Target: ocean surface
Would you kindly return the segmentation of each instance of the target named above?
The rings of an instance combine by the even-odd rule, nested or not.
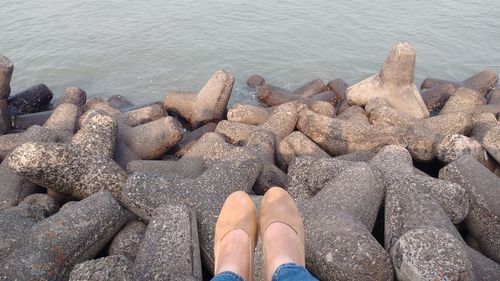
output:
[[[491,68],[500,73],[500,3],[496,0],[431,0],[407,1],[385,0],[314,0],[308,1],[286,0],[277,1],[191,0],[158,0],[140,1],[106,0],[0,0],[0,53],[9,57],[16,64],[11,86],[14,94],[36,83],[46,83],[57,95],[61,95],[66,87],[73,86],[83,88],[91,96],[109,96],[120,93],[139,104],[163,99],[168,90],[198,91],[216,70],[223,67],[237,77],[231,101],[255,101],[254,93],[244,85],[250,74],[262,74],[270,83],[287,88],[294,88],[312,79],[321,78],[326,82],[337,77],[352,84],[378,71],[392,45],[401,41],[409,41],[417,47],[416,83],[429,76],[454,80],[462,80],[486,68]]]

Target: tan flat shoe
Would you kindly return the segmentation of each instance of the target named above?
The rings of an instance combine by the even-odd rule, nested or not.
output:
[[[268,226],[275,222],[283,223],[287,225],[295,231],[301,243],[299,246],[299,253],[301,253],[301,259],[299,263],[300,265],[305,266],[304,228],[303,222],[298,209],[297,208],[292,197],[283,189],[279,187],[273,187],[266,192],[262,201],[260,209],[259,228],[260,235],[263,242],[265,241],[264,239],[266,230]],[[265,258],[265,244],[264,242],[264,256]]]
[[[249,195],[242,191],[237,191],[228,196],[220,212],[215,229],[214,247],[215,265],[215,271],[217,274],[219,267],[218,261],[219,253],[219,246],[221,241],[230,231],[238,229],[245,231],[249,236],[251,241],[249,246],[250,262],[249,272],[245,276],[241,276],[247,281],[251,281],[253,276],[253,262],[254,252],[257,240],[257,214],[255,205]]]

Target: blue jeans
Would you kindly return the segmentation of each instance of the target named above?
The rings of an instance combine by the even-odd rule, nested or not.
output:
[[[284,264],[278,267],[272,278],[273,281],[319,281],[314,277],[303,267],[299,265],[291,263],[287,263],[289,264]],[[244,281],[241,277],[236,274],[232,272],[221,272],[213,278],[212,277],[211,281]]]

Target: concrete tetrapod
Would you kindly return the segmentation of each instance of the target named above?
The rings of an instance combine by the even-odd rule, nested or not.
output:
[[[163,176],[151,174],[135,173],[129,176],[121,195],[124,206],[140,217],[146,220],[151,220],[155,209],[165,204],[185,204],[196,213],[201,250],[202,261],[207,269],[212,270],[214,265],[213,250],[213,238],[217,216],[226,197],[236,190],[250,191],[260,171],[261,166],[258,160],[239,159],[228,161],[219,161],[213,165],[201,175],[195,179],[188,179],[177,176]]]
[[[56,214],[42,221],[34,226],[23,244],[15,249],[1,262],[0,275],[1,279],[16,280],[67,280],[74,265],[80,262],[93,258],[108,242],[127,220],[125,211],[109,192],[103,191],[63,208]]]
[[[111,242],[108,251],[108,256],[119,255],[123,256],[132,261],[135,260],[140,243],[142,242],[147,225],[143,222],[135,219],[128,222],[115,236]]]
[[[133,281],[134,279],[131,270],[132,262],[124,256],[118,255],[113,255],[97,259],[84,262],[76,265],[72,271],[69,280],[72,281],[104,281],[102,280],[111,281]]]
[[[403,42],[393,46],[381,70],[376,74],[348,88],[346,93],[349,104],[363,106],[370,100],[376,97],[385,97],[390,104],[398,110],[406,113],[418,119],[424,118],[429,116],[429,112],[414,82],[414,78],[416,54],[414,46],[407,42]]]
[[[308,110],[303,110],[299,115],[297,124],[297,128],[332,156],[342,155],[354,152],[372,150],[390,144],[394,144],[406,146],[404,138],[405,129],[400,127],[394,126],[365,125],[323,116],[312,112]]]
[[[465,225],[469,234],[478,241],[481,252],[498,263],[500,263],[500,238],[498,234],[500,231],[500,208],[498,204],[500,197],[500,179],[478,162],[472,156],[467,155],[456,161],[452,162],[440,170],[438,178],[459,184],[468,191],[469,198],[470,210],[465,220]]]
[[[217,122],[223,119],[224,114],[234,83],[234,78],[227,72],[223,70],[217,70],[210,79],[198,93],[187,95],[184,93],[171,93],[166,96],[164,102],[164,108],[168,111],[172,111],[177,113],[190,122],[192,127],[196,128],[208,122]]]
[[[202,274],[196,217],[195,213],[184,205],[162,205],[156,209],[147,227],[144,239],[140,245],[138,251],[132,271],[137,280],[170,280],[174,277],[187,276],[191,276],[195,279],[202,280]]]
[[[378,178],[378,173],[365,163],[358,162],[348,167],[332,180],[324,184],[323,189],[310,199],[298,201],[298,206],[304,219],[306,239],[306,264],[309,270],[320,280],[393,280],[393,269],[387,253],[371,234],[384,194],[384,189]]]
[[[22,133],[16,133],[0,136],[0,159],[4,159],[15,147],[27,142],[66,142],[70,140],[74,134],[80,113],[80,109],[76,106],[72,104],[61,104],[53,111],[51,115],[42,127],[36,125],[32,126]]]
[[[69,144],[59,143],[38,143],[34,142],[26,143],[13,150],[8,159],[10,168],[20,175],[27,178],[31,181],[54,191],[79,198],[85,198],[103,189],[111,191],[114,196],[119,196],[127,175],[121,167],[111,159],[114,150],[117,122],[108,116],[97,114],[87,120]]]

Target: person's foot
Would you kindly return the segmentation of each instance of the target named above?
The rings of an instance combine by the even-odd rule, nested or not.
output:
[[[257,220],[256,209],[250,197],[245,192],[239,191],[231,194],[226,200],[221,210],[216,226],[214,242],[215,266],[214,275],[222,272],[229,271],[237,274],[247,281],[252,280],[252,271],[253,255],[257,238]]]
[[[304,234],[302,218],[293,200],[287,192],[281,188],[274,187],[267,191],[263,198],[260,213],[259,226],[264,248],[264,280],[268,281],[272,280],[273,274],[280,265],[288,263],[293,263],[305,266],[304,245]]]

